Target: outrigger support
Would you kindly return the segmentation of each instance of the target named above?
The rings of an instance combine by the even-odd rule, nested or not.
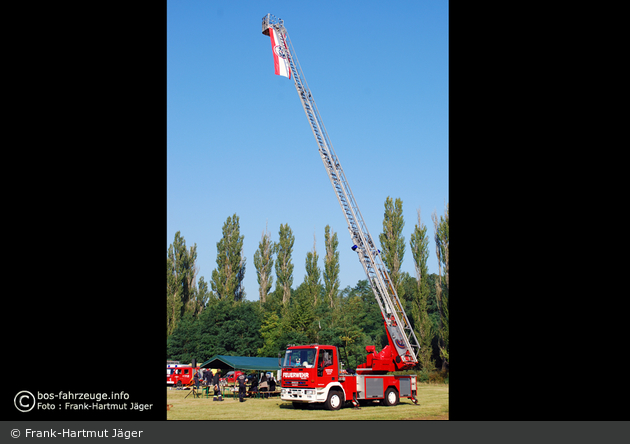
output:
[[[352,404],[353,404],[353,408],[357,409],[361,409],[360,408],[358,401],[356,397],[357,396],[356,391],[353,395]]]

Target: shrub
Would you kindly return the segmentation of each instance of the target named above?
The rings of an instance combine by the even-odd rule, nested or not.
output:
[[[429,380],[429,373],[426,369],[422,369],[417,375],[417,382],[424,383],[428,382]]]
[[[446,371],[434,371],[428,374],[428,382],[434,384],[448,384],[448,372]]]

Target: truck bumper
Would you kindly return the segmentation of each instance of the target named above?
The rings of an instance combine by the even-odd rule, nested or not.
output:
[[[300,402],[309,403],[324,402],[326,399],[327,391],[322,389],[308,388],[281,388],[281,400],[289,402]]]

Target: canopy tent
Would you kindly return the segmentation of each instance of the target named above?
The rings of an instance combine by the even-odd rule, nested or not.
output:
[[[251,370],[259,370],[268,371],[277,370],[281,368],[278,364],[278,358],[256,357],[232,356],[220,355],[216,355],[211,358],[199,366],[203,368],[230,369]]]

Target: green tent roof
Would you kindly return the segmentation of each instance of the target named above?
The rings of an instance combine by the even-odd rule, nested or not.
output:
[[[258,357],[230,356],[224,355],[216,355],[203,363],[200,367],[205,368],[236,369],[243,370],[262,370],[266,371],[277,370],[281,368],[278,364],[278,358]]]

